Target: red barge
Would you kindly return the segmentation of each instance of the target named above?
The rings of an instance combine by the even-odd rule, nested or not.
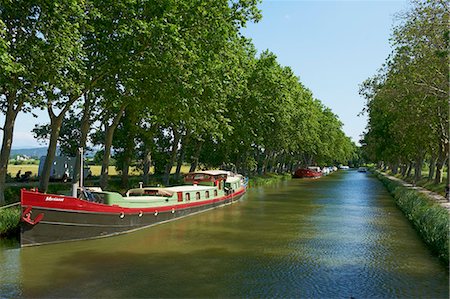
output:
[[[21,190],[22,215],[21,236],[21,247],[106,237],[126,233],[201,212],[231,203],[239,199],[246,191],[246,181],[241,175],[219,170],[212,170],[190,173],[185,176],[185,185],[161,188],[155,187],[143,187],[131,189],[123,197],[120,193],[103,191],[98,188],[81,188],[78,197],[42,193],[31,190]]]
[[[306,168],[301,168],[297,169],[293,175],[293,178],[317,178],[321,177],[323,173],[321,172],[319,167],[310,167]]]

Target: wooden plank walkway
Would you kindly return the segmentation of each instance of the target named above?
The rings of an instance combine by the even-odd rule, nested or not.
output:
[[[387,174],[380,171],[376,171],[391,180],[396,181],[402,185],[407,188],[412,189],[424,194],[429,198],[434,201],[435,201],[450,212],[450,200],[441,195],[435,192],[433,192],[429,190],[422,187],[415,186],[412,184],[406,182],[396,177]]]

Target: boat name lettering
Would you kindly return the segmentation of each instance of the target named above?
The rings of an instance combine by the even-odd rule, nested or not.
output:
[[[45,199],[45,201],[54,201],[63,202],[64,200],[64,198],[55,197],[47,196]]]

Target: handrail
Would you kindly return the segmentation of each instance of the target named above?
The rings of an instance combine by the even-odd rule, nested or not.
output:
[[[0,209],[5,209],[10,207],[15,206],[20,204],[20,202],[17,202],[15,203],[3,206],[0,207]]]

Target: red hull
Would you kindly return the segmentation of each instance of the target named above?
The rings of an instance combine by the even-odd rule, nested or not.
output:
[[[307,169],[301,168],[296,170],[293,176],[295,178],[317,178],[322,176],[322,173],[320,172],[314,171],[310,169]]]
[[[21,246],[29,246],[88,239],[110,236],[124,233],[151,226],[156,224],[173,220],[231,203],[237,200],[247,191],[243,188],[232,194],[204,201],[148,208],[129,208],[96,203],[68,196],[45,194],[33,191],[21,190],[21,201],[23,212],[22,216],[21,241]]]

